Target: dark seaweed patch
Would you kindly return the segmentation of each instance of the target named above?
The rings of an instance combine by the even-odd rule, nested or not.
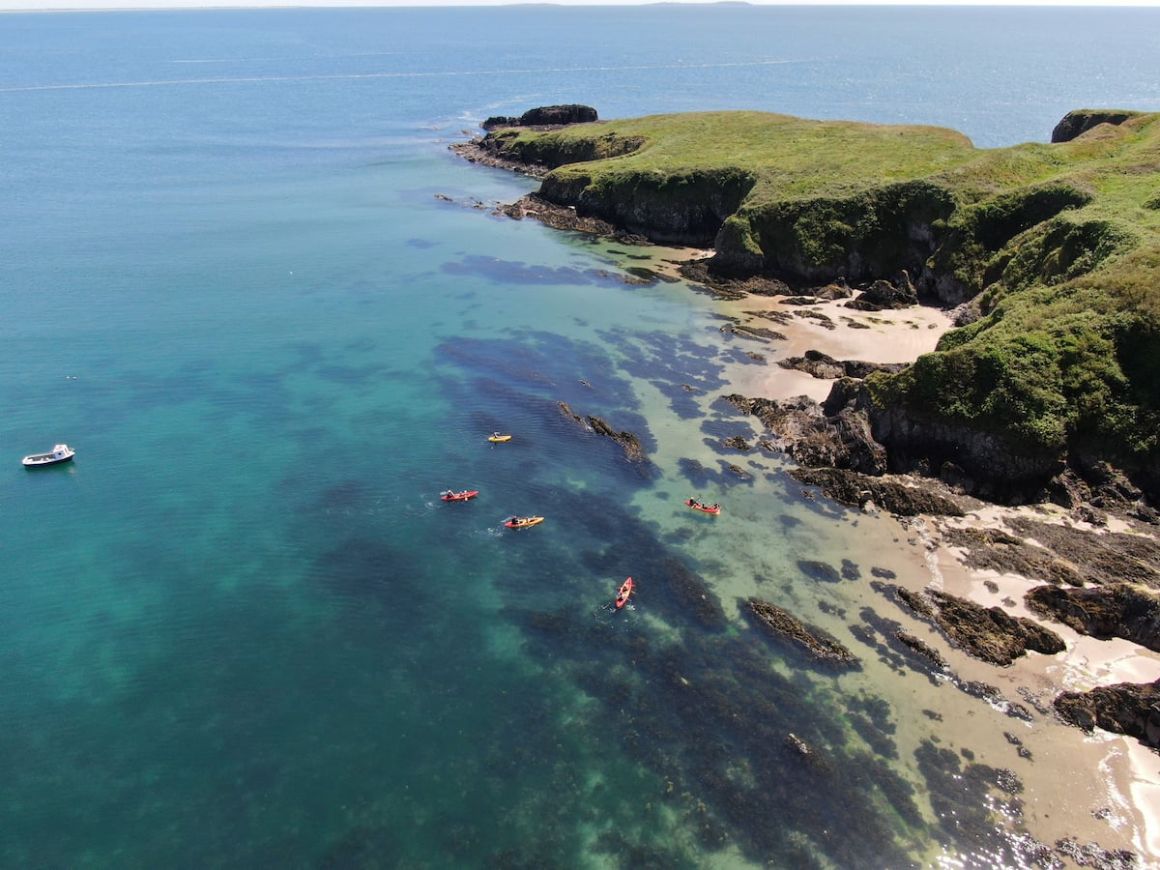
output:
[[[553,267],[478,255],[469,255],[458,261],[450,261],[443,264],[440,269],[446,274],[481,278],[492,283],[506,286],[514,284],[527,285],[568,286],[621,286],[640,283],[639,279],[631,278],[603,269],[583,269],[565,266]]]
[[[798,560],[796,564],[800,571],[806,576],[812,580],[831,583],[837,583],[841,581],[842,577],[838,570],[827,563],[815,560]]]

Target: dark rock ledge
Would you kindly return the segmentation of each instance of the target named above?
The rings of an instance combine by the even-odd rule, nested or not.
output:
[[[1004,667],[1030,650],[1050,655],[1063,651],[1066,645],[1058,635],[1028,619],[1013,617],[998,607],[988,608],[945,593],[930,590],[926,593],[936,606],[935,621],[951,640],[972,656]]]
[[[836,379],[845,377],[863,379],[873,372],[880,371],[891,373],[896,373],[907,367],[906,363],[877,363],[858,360],[838,360],[820,351],[810,349],[803,356],[786,358],[778,361],[778,365],[783,368],[802,371],[818,379]]]
[[[481,125],[484,130],[489,131],[503,127],[517,127],[554,128],[571,124],[594,122],[598,120],[598,114],[595,108],[579,104],[565,104],[534,108],[517,117],[507,116],[493,116],[486,119]]]
[[[808,625],[780,607],[756,598],[750,598],[747,603],[746,613],[753,623],[777,640],[787,640],[792,644],[806,651],[811,657],[824,664],[846,668],[860,668],[860,663],[853,653],[825,631]]]
[[[1137,738],[1140,742],[1154,749],[1160,749],[1160,680],[1150,684],[1121,684],[1105,687],[1099,687],[1088,692],[1064,692],[1055,699],[1054,706],[1063,721],[1089,731],[1096,727]]]
[[[601,418],[594,416],[583,416],[576,414],[566,402],[560,401],[558,407],[562,415],[595,434],[609,438],[621,446],[629,463],[644,464],[649,461],[638,437],[633,433],[626,431],[617,431]]]

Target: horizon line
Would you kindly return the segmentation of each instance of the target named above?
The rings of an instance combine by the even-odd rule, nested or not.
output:
[[[23,0],[36,6],[5,4],[0,0],[0,14],[11,13],[45,14],[142,11],[167,12],[291,9],[405,9],[516,7],[590,8],[618,6],[650,7],[667,6],[779,7],[788,8],[836,7],[881,8],[907,7],[938,8],[966,7],[985,8],[1084,8],[1097,9],[1120,8],[1160,8],[1160,0],[1119,0],[1109,3],[1098,0],[579,0],[575,2],[567,0],[458,0],[425,2],[378,0],[318,0],[311,2],[296,0],[257,0],[253,2],[232,2],[228,0],[188,0],[188,6],[181,0],[142,0],[114,5],[62,5],[46,7],[42,0]]]

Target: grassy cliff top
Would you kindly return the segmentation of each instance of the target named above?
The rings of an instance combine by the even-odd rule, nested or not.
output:
[[[516,137],[526,143],[538,141],[550,148],[567,143],[610,137],[642,143],[632,154],[584,165],[584,172],[653,172],[678,174],[698,170],[738,170],[752,174],[767,195],[802,196],[844,192],[865,185],[922,177],[968,163],[977,153],[968,138],[958,132],[934,127],[880,126],[841,121],[818,121],[758,112],[707,112],[670,115],[576,125],[546,134],[520,130]]]
[[[1111,209],[1139,208],[1160,192],[1156,179],[1139,179],[1140,171],[1154,172],[1160,153],[1160,114],[1130,115],[1120,126],[1103,125],[1072,141],[1053,145],[1033,143],[998,149],[976,149],[964,134],[945,128],[909,125],[880,125],[847,121],[819,121],[761,112],[732,111],[659,115],[575,125],[551,132],[513,129],[501,131],[515,149],[528,158],[541,154],[553,165],[552,152],[575,153],[576,144],[591,143],[599,154],[609,141],[632,143],[631,153],[566,165],[559,173],[584,173],[598,182],[602,176],[644,172],[676,175],[705,170],[733,170],[750,174],[756,182],[746,205],[793,197],[837,196],[898,181],[927,179],[948,185],[969,202],[1010,187],[1069,178],[1101,189]],[[1153,209],[1132,216],[1152,226],[1160,225],[1160,211]]]

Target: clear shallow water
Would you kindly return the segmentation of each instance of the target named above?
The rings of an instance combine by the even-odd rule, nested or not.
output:
[[[986,832],[937,824],[929,795],[947,787],[911,750],[925,736],[886,667],[835,680],[760,642],[736,616],[735,597],[755,593],[838,627],[869,593],[855,584],[817,584],[795,562],[867,558],[850,521],[800,499],[774,460],[720,454],[712,444],[749,426],[712,404],[741,348],[718,349],[711,303],[679,286],[626,287],[616,251],[464,206],[464,200],[514,200],[530,182],[458,162],[444,147],[485,116],[558,101],[593,102],[605,117],[682,109],[760,108],[812,116],[950,124],[987,146],[1045,137],[1064,110],[1086,104],[1155,108],[1157,14],[1147,11],[523,9],[224,12],[0,17],[0,117],[5,239],[0,257],[0,448],[12,463],[0,479],[0,808],[0,864],[33,866],[678,866],[717,862],[894,867],[941,844],[954,853],[994,847]],[[556,412],[557,400],[641,434],[657,463],[642,473]],[[79,449],[75,465],[29,475],[14,460],[63,439]],[[627,573],[641,580],[637,609],[614,621],[599,609]],[[678,501],[692,490],[728,503],[728,524],[688,517]],[[802,765],[784,743],[791,730],[828,751],[823,769]],[[502,534],[497,524],[512,512],[546,513],[549,522],[523,535]],[[484,494],[469,506],[438,503],[440,489],[471,485]],[[754,483],[735,485],[720,463],[753,462]],[[519,433],[505,449],[481,440],[496,427]],[[965,807],[980,803],[983,785],[958,786]]]

